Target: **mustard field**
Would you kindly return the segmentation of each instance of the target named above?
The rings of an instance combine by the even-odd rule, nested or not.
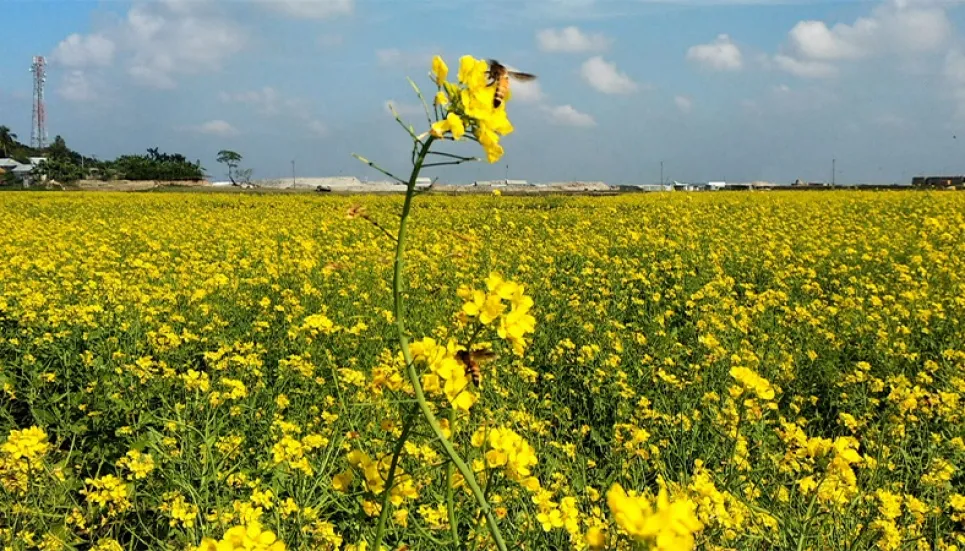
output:
[[[417,196],[408,223],[403,285],[405,323],[422,389],[442,431],[474,473],[508,549],[963,550],[965,537],[965,193],[868,192],[671,193],[610,197]],[[190,550],[270,549],[371,550],[377,538],[385,550],[496,549],[482,507],[428,423],[411,421],[418,403],[397,338],[392,293],[395,240],[402,197],[210,194],[10,193],[0,195],[0,539],[5,549]],[[459,358],[468,343],[496,354],[479,365],[479,386]]]

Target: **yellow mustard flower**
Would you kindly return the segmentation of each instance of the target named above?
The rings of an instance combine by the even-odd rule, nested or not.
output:
[[[465,127],[462,119],[454,113],[449,113],[446,118],[433,124],[430,131],[431,135],[437,138],[442,138],[446,132],[450,132],[454,140],[460,140],[465,133]]]
[[[437,55],[433,57],[432,64],[432,71],[435,82],[440,86],[445,82],[448,75],[448,67],[444,61],[440,56]]]
[[[704,527],[697,516],[695,506],[687,497],[671,501],[665,486],[661,488],[656,500],[656,507],[644,496],[632,496],[627,494],[619,484],[615,483],[607,493],[608,505],[618,526],[633,538],[639,540],[648,540],[654,548],[663,551],[691,551],[694,546],[694,534]]]

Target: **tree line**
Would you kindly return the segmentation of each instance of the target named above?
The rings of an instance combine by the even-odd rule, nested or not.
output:
[[[199,160],[192,162],[180,153],[167,154],[155,147],[147,149],[145,154],[129,154],[120,156],[113,160],[101,160],[83,155],[69,148],[61,136],[56,136],[50,145],[42,149],[33,148],[19,142],[16,135],[7,126],[0,126],[0,153],[23,164],[29,164],[29,157],[43,157],[47,159],[35,167],[31,175],[63,183],[70,183],[85,179],[109,180],[148,180],[193,181],[205,179],[204,170]],[[3,175],[8,181],[13,175]]]

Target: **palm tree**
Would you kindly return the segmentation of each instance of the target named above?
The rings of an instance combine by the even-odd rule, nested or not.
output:
[[[17,135],[11,132],[9,127],[5,126],[0,126],[0,147],[3,151],[3,156],[7,158],[9,148],[13,146],[17,139]]]

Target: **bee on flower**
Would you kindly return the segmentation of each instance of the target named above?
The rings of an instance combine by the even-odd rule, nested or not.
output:
[[[457,141],[462,139],[467,132],[471,133],[483,148],[490,163],[496,163],[503,155],[504,151],[499,142],[500,138],[511,133],[514,129],[506,114],[506,101],[511,97],[506,87],[505,98],[497,99],[497,94],[502,88],[501,80],[490,83],[492,62],[466,55],[459,59],[458,83],[451,83],[446,80],[449,70],[445,62],[437,55],[432,62],[432,77],[438,88],[434,104],[441,114],[428,133],[439,140],[447,137]]]

